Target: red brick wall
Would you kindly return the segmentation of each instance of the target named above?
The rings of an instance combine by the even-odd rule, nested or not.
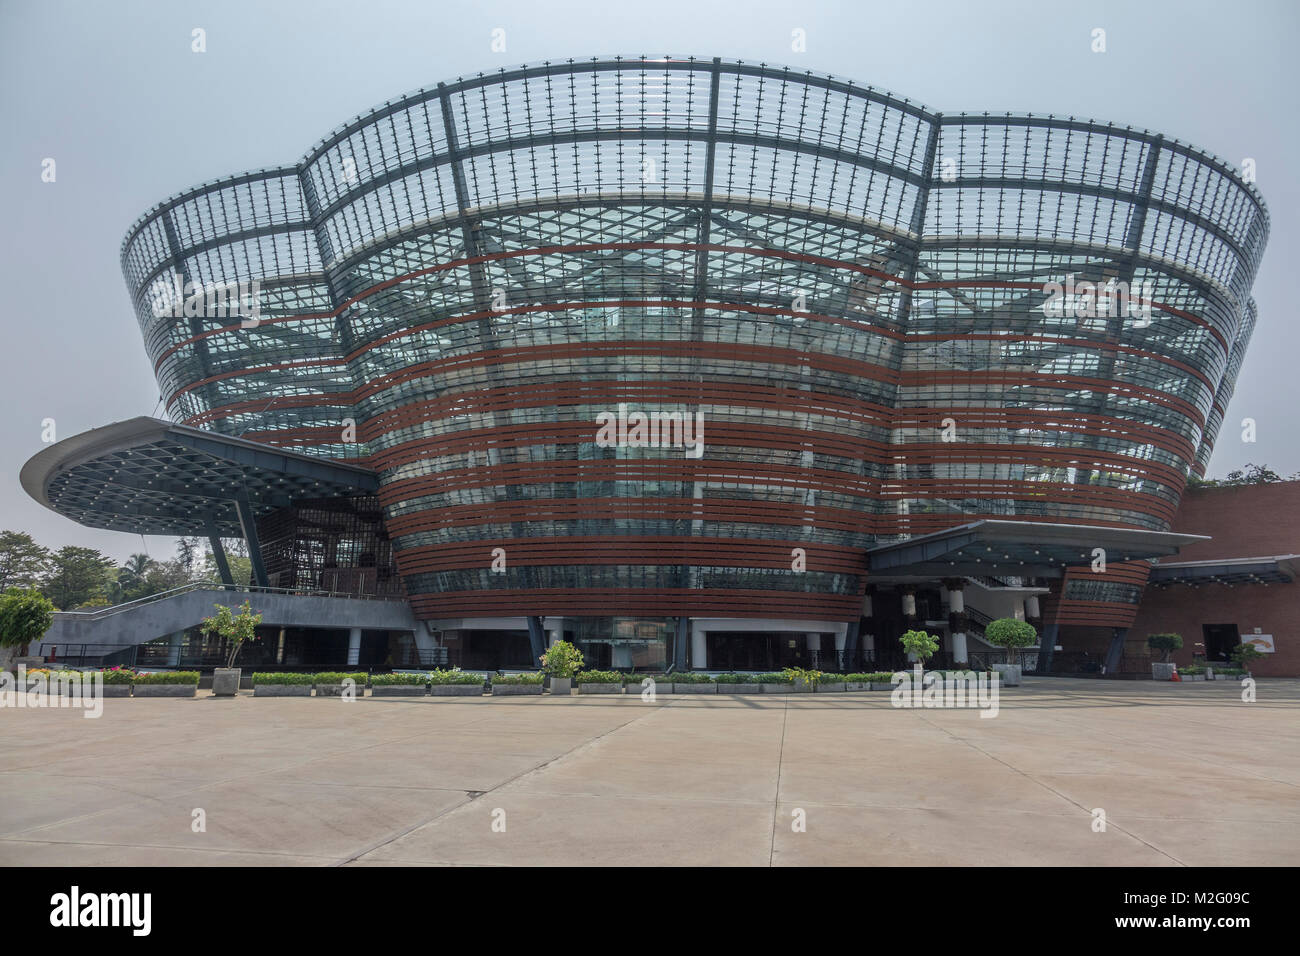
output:
[[[1184,648],[1172,656],[1180,664],[1190,664],[1197,642],[1202,641],[1202,625],[1235,623],[1243,637],[1254,633],[1255,628],[1274,636],[1276,651],[1251,666],[1257,676],[1300,677],[1300,582],[1258,585],[1145,588],[1126,651],[1139,653],[1149,633],[1173,631],[1183,635]],[[1191,544],[1170,561],[1190,561],[1300,554],[1300,481],[1251,486],[1186,490],[1172,531],[1211,536],[1212,540]]]

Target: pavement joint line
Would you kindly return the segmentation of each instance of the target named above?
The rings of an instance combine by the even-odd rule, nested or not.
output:
[[[345,866],[415,831],[431,824],[452,812],[531,774],[540,772],[551,765],[581,750],[591,747],[608,736],[636,722],[660,712],[660,706],[652,706],[649,710],[576,745],[569,749],[531,768],[524,770],[481,792],[475,797],[466,796],[461,800],[443,809],[427,819],[413,824],[353,853],[350,857],[336,860],[333,866]],[[671,707],[672,701],[662,700],[663,708]]]
[[[1024,771],[995,755],[987,752],[976,744],[949,731],[945,728],[931,722],[927,716],[923,714],[922,719],[942,732],[951,736],[1019,775],[1054,794],[1059,798],[1076,807],[1086,815],[1092,817],[1092,810],[1031,774]],[[1106,828],[1113,827],[1132,839],[1137,841],[1181,866],[1188,866],[1185,862],[1119,825],[1111,822],[1110,814],[1106,814]]]
[[[780,744],[778,751],[777,776],[773,804],[768,865],[770,869],[773,865],[775,846],[775,836],[780,804],[781,790],[781,777],[783,766],[783,759],[789,711],[789,701],[787,700],[783,713],[783,717]]]

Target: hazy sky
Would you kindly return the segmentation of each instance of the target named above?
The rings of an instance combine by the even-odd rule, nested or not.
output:
[[[0,287],[5,291],[0,359],[0,528],[27,530],[48,547],[82,543],[119,558],[142,548],[140,537],[86,529],[38,506],[18,487],[18,470],[41,447],[41,420],[54,418],[58,437],[158,410],[158,395],[119,268],[119,247],[127,227],[151,205],[190,186],[248,169],[293,163],[333,127],[397,95],[459,76],[535,61],[620,54],[723,56],[828,72],[896,92],[936,110],[1059,113],[1147,128],[1201,147],[1235,164],[1252,156],[1272,220],[1271,238],[1255,287],[1260,319],[1208,474],[1217,477],[1252,460],[1289,475],[1300,470],[1296,358],[1300,335],[1287,292],[1299,252],[1296,111],[1300,6],[1292,2],[852,2],[543,2],[239,2],[67,2],[0,0]],[[1259,423],[1256,444],[1242,443],[1240,421],[1248,415]],[[150,537],[147,549],[156,557],[170,557],[171,540]],[[191,53],[191,30],[206,30],[207,52]],[[1106,29],[1107,52],[1091,52],[1091,30]],[[42,159],[56,159],[57,182],[41,182]],[[506,52],[492,53],[491,33],[505,29]],[[790,49],[795,28],[806,30],[807,51]]]

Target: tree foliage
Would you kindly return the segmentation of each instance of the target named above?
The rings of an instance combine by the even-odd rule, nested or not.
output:
[[[1163,651],[1162,662],[1167,662],[1172,651],[1180,650],[1184,646],[1183,638],[1177,633],[1148,634],[1147,640],[1148,648]]]
[[[1006,648],[1008,653],[1008,664],[1015,664],[1017,649],[1034,644],[1038,636],[1035,628],[1027,622],[1016,618],[1006,617],[989,622],[985,630],[985,640],[989,643]]]
[[[0,596],[0,646],[21,646],[40,639],[47,632],[53,621],[54,605],[36,589],[20,589],[14,588]]]

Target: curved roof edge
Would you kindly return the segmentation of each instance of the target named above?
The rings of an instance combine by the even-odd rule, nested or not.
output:
[[[124,259],[130,241],[148,222],[167,209],[216,187],[269,176],[298,175],[325,150],[359,128],[421,100],[437,94],[439,87],[455,88],[476,85],[499,78],[591,65],[612,69],[644,63],[673,64],[679,69],[689,69],[710,64],[716,59],[722,64],[815,79],[819,82],[851,87],[897,104],[899,108],[928,117],[935,122],[958,120],[962,117],[998,117],[1050,121],[1065,120],[1126,132],[1148,139],[1161,135],[1168,145],[1195,155],[1234,179],[1259,206],[1267,224],[1272,223],[1266,202],[1255,185],[1242,180],[1233,165],[1218,155],[1177,138],[1168,138],[1147,128],[1050,113],[1014,112],[967,112],[948,113],[933,110],[918,102],[886,90],[832,74],[792,68],[784,65],[735,59],[686,56],[641,57],[610,56],[556,61],[546,60],[474,75],[413,90],[389,100],[338,125],[314,143],[294,165],[262,167],[208,181],[176,192],[154,204],[129,225],[121,244],[120,255]]]
[[[63,475],[92,484],[98,480],[107,488],[116,470],[107,473],[109,456],[129,455],[154,446],[168,445],[200,461],[189,463],[186,477],[199,483],[206,478],[204,460],[234,467],[265,490],[251,493],[253,507],[262,512],[281,505],[285,494],[319,488],[317,495],[336,498],[350,494],[376,494],[379,476],[369,468],[322,459],[146,416],[142,416],[96,428],[59,441],[32,456],[21,468],[18,480],[26,493],[44,507],[85,524],[50,499],[50,484]],[[198,520],[191,511],[194,505],[183,492],[176,491],[174,513],[160,510],[127,513],[111,500],[98,508],[89,502],[80,502],[79,512],[93,513],[111,524],[138,522],[142,533],[173,533],[158,529],[173,525],[187,529]],[[233,507],[234,495],[225,496],[215,523],[225,528],[230,522],[227,505]],[[171,465],[158,470],[159,480],[170,478]],[[210,479],[214,486],[230,480],[227,474]],[[210,503],[215,501],[210,490],[202,493]],[[273,482],[287,487],[270,492]],[[99,522],[88,526],[110,526]]]

